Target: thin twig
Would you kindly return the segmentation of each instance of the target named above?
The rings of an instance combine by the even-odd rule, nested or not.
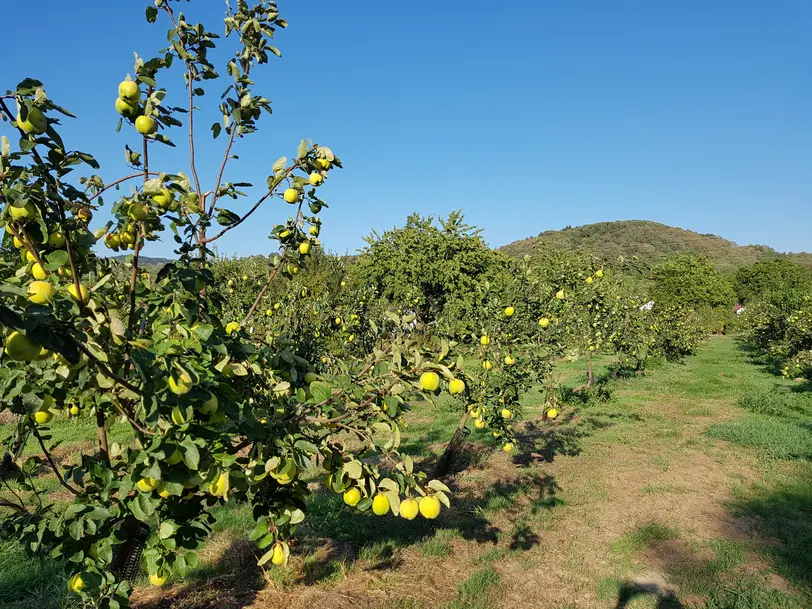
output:
[[[13,494],[17,500],[20,506],[24,508],[25,504],[22,498],[12,487],[7,481],[3,481],[3,483],[9,491],[9,492]]]
[[[34,427],[32,431],[38,442],[46,458],[57,477],[61,485],[75,495],[80,495],[79,491],[67,483],[62,476],[60,471],[54,462],[41,437],[37,429]]]
[[[320,424],[332,424],[340,422],[346,418],[351,415],[351,412],[346,412],[341,415],[331,418],[323,418],[307,416],[303,419],[309,423]]]
[[[243,222],[269,197],[273,194],[273,189],[264,194],[246,214],[233,224],[226,227],[221,231],[212,237],[207,237],[202,240],[204,244],[209,243],[218,239],[226,233],[240,225]]]
[[[104,192],[109,189],[115,186],[128,180],[143,176],[145,172],[138,172],[121,178],[111,183],[106,185],[98,192],[88,198],[88,202],[91,202],[98,197]],[[149,175],[157,176],[160,175],[158,172],[148,172]]]
[[[240,325],[245,325],[255,311],[262,298],[281,268],[285,260],[285,255],[280,260],[278,265],[271,271],[265,284],[258,294],[249,310]]]
[[[230,157],[230,153],[234,140],[236,132],[236,125],[233,125],[231,131],[228,143],[225,150],[224,157],[219,170],[213,194],[212,201],[209,208],[208,215],[213,213],[216,201],[219,197],[219,191],[225,168]]]
[[[237,227],[249,217],[267,198],[271,196],[279,185],[292,174],[299,165],[299,161],[297,159],[285,173],[285,175],[276,185],[263,195],[247,213],[236,222],[226,227],[213,237],[203,239],[204,244],[217,240],[229,231]],[[299,212],[297,215],[297,220],[301,210],[302,200],[299,201]]]

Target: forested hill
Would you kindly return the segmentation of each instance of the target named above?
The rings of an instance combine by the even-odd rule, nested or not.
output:
[[[646,264],[653,266],[674,255],[681,254],[696,254],[706,256],[719,270],[726,271],[734,270],[762,259],[784,255],[769,247],[760,245],[740,245],[712,234],[703,234],[650,221],[630,220],[598,223],[543,232],[537,236],[508,244],[498,249],[510,255],[519,256],[526,254],[533,255],[546,248],[583,251],[607,260],[614,260],[621,255],[627,258],[636,256]],[[788,254],[797,262],[812,266],[812,253]]]

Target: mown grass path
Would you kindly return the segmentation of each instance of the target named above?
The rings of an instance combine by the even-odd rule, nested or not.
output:
[[[611,401],[568,405],[554,426],[538,423],[538,396],[530,396],[521,452],[510,455],[486,448],[497,444],[487,431],[473,435],[467,467],[448,480],[456,492],[453,506],[432,523],[349,514],[337,496],[317,494],[290,567],[261,572],[245,536],[251,516],[243,506],[220,509],[217,534],[203,552],[204,566],[187,580],[161,589],[140,587],[132,597],[138,609],[221,607],[300,607],[402,609],[429,607],[484,609],[506,608],[571,609],[613,608],[800,609],[812,606],[812,394],[759,368],[732,337],[717,337],[680,364],[665,364],[641,376],[610,381]],[[405,448],[417,457],[437,454],[452,432],[456,417],[441,404],[415,406]],[[559,374],[571,388],[582,382],[583,361],[560,365]],[[49,609],[60,605],[25,600],[19,587],[12,609]],[[0,564],[0,590],[11,583]],[[31,573],[17,571],[18,586],[24,586]]]

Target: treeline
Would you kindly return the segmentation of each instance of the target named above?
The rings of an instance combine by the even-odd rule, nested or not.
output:
[[[744,317],[745,336],[751,347],[761,353],[776,371],[787,377],[808,380],[812,377],[812,273],[809,269],[784,260],[764,261],[742,270],[736,275],[736,285],[741,299],[746,305]]]
[[[314,249],[310,266],[294,277],[295,290],[284,281],[269,281],[269,258],[220,258],[213,266],[217,286],[223,286],[217,295],[224,319],[239,321],[252,312],[246,329],[263,342],[271,335],[297,345],[299,355],[311,361],[337,359],[349,353],[369,353],[381,341],[381,327],[392,314],[405,317],[424,337],[441,336],[463,344],[476,343],[497,310],[513,308],[516,322],[537,331],[540,324],[550,329],[545,350],[588,358],[597,352],[617,354],[617,372],[642,370],[650,357],[678,358],[693,351],[705,333],[724,330],[735,322],[733,290],[727,279],[701,258],[676,257],[652,271],[637,261],[620,259],[609,264],[587,254],[552,249],[539,256],[515,258],[487,247],[478,228],[468,225],[459,211],[444,219],[411,215],[402,227],[370,235],[360,256],[345,261]],[[564,308],[553,313],[539,304],[550,295],[560,295]]]

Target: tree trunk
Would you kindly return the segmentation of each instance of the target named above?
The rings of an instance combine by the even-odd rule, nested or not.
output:
[[[587,371],[587,388],[589,388],[593,387],[594,383],[594,375],[591,360],[588,364]]]
[[[96,409],[97,433],[99,444],[99,453],[106,462],[109,463],[109,450],[107,434],[105,425],[106,421],[104,412],[102,411],[101,406],[97,406]]]
[[[470,431],[466,426],[470,414],[465,413],[461,418],[460,422],[444,452],[437,464],[435,469],[434,476],[439,478],[445,476],[450,470],[451,466],[462,451]]]

